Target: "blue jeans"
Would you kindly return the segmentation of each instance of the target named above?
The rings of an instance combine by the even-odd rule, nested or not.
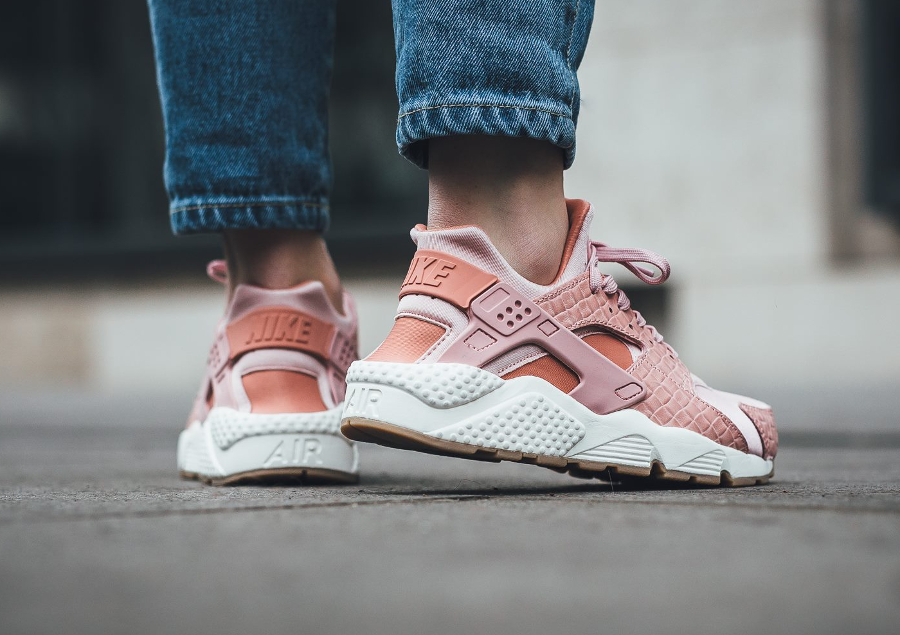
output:
[[[253,228],[325,229],[328,223],[331,170],[328,148],[328,102],[334,31],[334,0],[149,0],[166,134],[165,181],[171,204],[171,228],[179,234]],[[593,0],[392,0],[397,61],[396,84],[400,107],[396,138],[400,154],[427,169],[428,139],[448,135],[477,134],[527,137],[551,142],[564,150],[566,168],[573,162],[579,93],[576,71],[583,56],[593,16]]]

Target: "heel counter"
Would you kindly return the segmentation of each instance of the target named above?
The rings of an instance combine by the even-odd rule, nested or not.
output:
[[[337,405],[331,385],[329,368],[315,357],[298,351],[286,349],[265,349],[247,353],[234,363],[232,385],[238,402],[242,411],[261,414],[288,413],[306,413],[327,410]]]
[[[215,362],[210,375],[222,377],[223,391],[240,411],[256,413],[307,413],[331,409],[340,404],[344,395],[344,378],[347,368],[358,356],[356,337],[357,323],[354,304],[348,294],[344,295],[344,313],[337,313],[320,282],[310,282],[291,289],[267,289],[239,284],[226,313]]]
[[[327,408],[320,391],[318,379],[314,376],[297,370],[275,369],[251,371],[241,376],[241,382],[249,404],[251,413],[265,414],[286,413],[303,413],[323,411]]]

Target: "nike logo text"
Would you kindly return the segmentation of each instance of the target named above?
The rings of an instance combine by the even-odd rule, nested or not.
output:
[[[446,279],[451,271],[456,268],[456,264],[449,261],[431,256],[421,255],[416,255],[413,260],[408,274],[402,286],[413,284],[421,284],[434,287],[439,287],[445,278]]]
[[[292,342],[302,344],[308,344],[311,334],[312,322],[293,312],[272,311],[255,316],[249,335],[245,341],[245,345],[262,342]]]

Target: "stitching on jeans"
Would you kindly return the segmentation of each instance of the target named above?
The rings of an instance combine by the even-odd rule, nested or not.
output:
[[[569,115],[560,113],[546,109],[535,107],[517,106],[513,106],[494,104],[446,104],[419,108],[402,114],[398,117],[398,121],[405,117],[422,111],[445,108],[471,107],[476,108],[499,108],[536,111],[543,112],[551,115],[571,119]]]
[[[207,204],[174,208],[170,209],[170,214],[186,211],[220,208],[271,207],[288,207],[297,205],[301,205],[326,209],[330,206],[324,203],[317,203],[298,200],[293,202],[272,202],[221,204]]]
[[[577,21],[580,4],[580,0],[576,0],[575,9],[572,25],[570,32],[570,36],[566,51],[566,62],[570,69],[574,80],[572,93],[569,106],[571,110],[574,106],[574,101],[577,90],[577,75],[571,67],[571,62],[570,58],[572,42],[574,38],[574,32]]]

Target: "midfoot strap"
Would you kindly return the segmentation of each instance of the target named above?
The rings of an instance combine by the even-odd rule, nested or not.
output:
[[[288,307],[265,307],[254,310],[228,325],[226,330],[229,347],[229,355],[232,359],[252,350],[277,348],[292,349],[310,353],[324,360],[328,359],[334,335],[334,326],[316,317]]]
[[[424,294],[444,300],[464,310],[468,308],[472,300],[489,287],[499,281],[496,277],[461,259],[443,252],[428,250],[418,250],[414,256],[407,275],[401,286],[400,297],[411,294]]]
[[[476,298],[469,309],[469,324],[438,361],[449,363],[461,363],[480,367],[503,354],[527,345],[538,346],[578,375],[579,383],[569,394],[597,414],[606,414],[633,405],[646,397],[647,391],[643,384],[583,341],[574,333],[560,324],[538,305],[507,284],[498,283]]]

